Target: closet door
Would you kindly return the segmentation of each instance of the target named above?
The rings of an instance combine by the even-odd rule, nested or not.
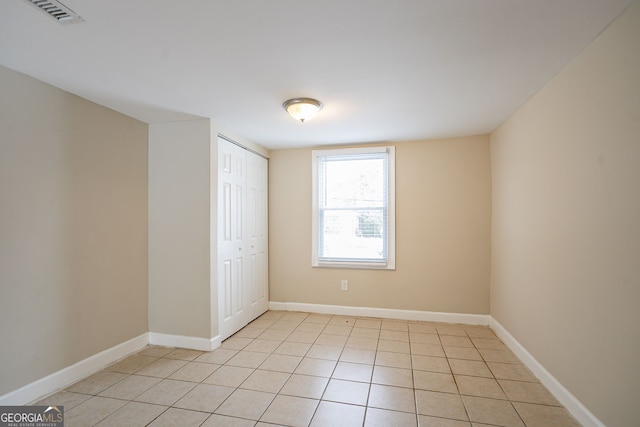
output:
[[[247,210],[246,214],[248,245],[247,274],[248,279],[247,286],[247,294],[249,298],[249,309],[252,320],[268,310],[268,258],[267,254],[268,244],[267,232],[268,228],[267,193],[268,165],[267,160],[251,152],[247,152]]]
[[[246,209],[246,151],[239,147],[223,139],[219,139],[218,200],[218,223],[219,227],[218,258],[218,285],[220,333],[224,340],[249,322],[250,315],[247,311],[247,300],[245,292],[247,279],[246,274],[246,256],[244,220]]]
[[[218,228],[219,237],[218,250],[218,285],[220,334],[222,339],[229,337],[268,309],[268,286],[267,189],[268,165],[267,160],[219,137],[218,146],[219,169],[218,176]]]

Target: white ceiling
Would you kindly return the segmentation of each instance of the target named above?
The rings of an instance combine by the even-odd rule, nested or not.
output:
[[[0,64],[151,124],[204,116],[244,137],[271,149],[328,144],[413,140],[489,133],[521,106],[600,33],[632,0],[172,0],[61,0],[86,20],[81,24],[61,25],[21,0],[4,0],[0,21]],[[293,121],[282,108],[281,103],[292,97],[315,97],[326,106],[313,120],[303,124]]]

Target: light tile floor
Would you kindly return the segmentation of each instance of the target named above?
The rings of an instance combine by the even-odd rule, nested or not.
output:
[[[287,312],[269,311],[210,352],[151,346],[37,403],[44,405],[65,405],[65,426],[269,426],[422,426],[452,427],[509,426],[580,426],[571,416],[487,327]]]

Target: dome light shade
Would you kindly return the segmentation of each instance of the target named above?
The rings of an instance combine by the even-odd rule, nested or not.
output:
[[[304,122],[311,119],[323,106],[321,102],[315,99],[309,98],[296,98],[287,100],[282,104],[285,109],[294,119]]]

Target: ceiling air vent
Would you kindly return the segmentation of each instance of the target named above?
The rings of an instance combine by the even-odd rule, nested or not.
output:
[[[46,14],[61,24],[68,24],[83,21],[82,17],[76,14],[73,10],[56,0],[23,0]]]

